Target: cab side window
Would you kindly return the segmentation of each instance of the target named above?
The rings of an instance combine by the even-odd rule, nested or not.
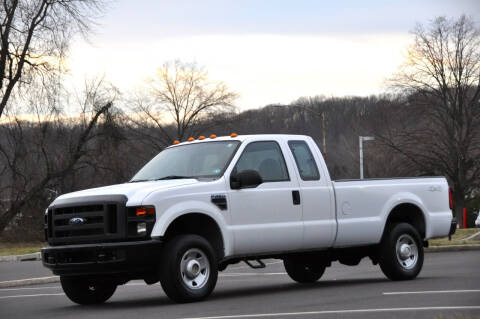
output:
[[[291,150],[298,168],[302,180],[306,181],[319,180],[320,176],[317,165],[313,156],[306,142],[304,141],[289,141],[288,144]]]
[[[267,141],[263,142],[252,142],[245,148],[234,169],[234,173],[239,173],[245,170],[255,170],[261,175],[263,182],[270,182],[289,181],[289,177],[285,161],[278,143],[271,141]]]

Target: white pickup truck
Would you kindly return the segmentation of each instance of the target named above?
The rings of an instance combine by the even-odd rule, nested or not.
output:
[[[43,264],[61,277],[62,288],[71,300],[80,304],[103,303],[112,296],[118,286],[134,279],[142,279],[149,284],[160,282],[166,294],[177,302],[190,302],[206,298],[216,285],[218,271],[224,270],[228,265],[244,261],[253,268],[264,267],[263,258],[282,258],[287,274],[300,284],[317,281],[333,260],[348,265],[357,265],[363,257],[369,257],[391,280],[406,280],[416,278],[423,265],[423,248],[430,238],[446,236],[455,231],[455,222],[452,216],[452,204],[447,181],[439,177],[332,181],[320,151],[311,137],[296,135],[252,135],[232,136],[191,139],[168,147],[149,162],[127,183],[69,193],[59,196],[47,209],[45,215],[45,235],[49,245],[42,250]]]

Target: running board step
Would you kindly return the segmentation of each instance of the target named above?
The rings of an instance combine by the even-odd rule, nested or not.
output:
[[[247,265],[253,269],[258,269],[265,268],[266,266],[264,262],[263,264],[263,261],[259,259],[256,259],[257,264],[255,264],[248,260],[244,260],[244,261]]]

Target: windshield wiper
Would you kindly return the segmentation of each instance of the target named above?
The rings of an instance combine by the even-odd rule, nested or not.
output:
[[[191,179],[196,177],[187,176],[171,175],[168,176],[163,177],[159,178],[147,179],[142,179],[132,180],[128,182],[130,183],[139,182],[154,181],[163,180],[182,179]]]
[[[136,180],[130,180],[129,183],[142,182],[150,181],[152,180],[146,179],[138,179]]]
[[[167,176],[159,178],[153,179],[156,180],[163,180],[180,179],[191,179],[196,177],[188,176],[171,175],[170,175],[168,176]]]

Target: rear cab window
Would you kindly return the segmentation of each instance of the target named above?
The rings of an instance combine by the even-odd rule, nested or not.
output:
[[[306,142],[301,140],[295,141],[292,140],[287,142],[294,157],[300,176],[303,181],[310,181],[319,180],[320,176],[317,164],[309,147]]]

